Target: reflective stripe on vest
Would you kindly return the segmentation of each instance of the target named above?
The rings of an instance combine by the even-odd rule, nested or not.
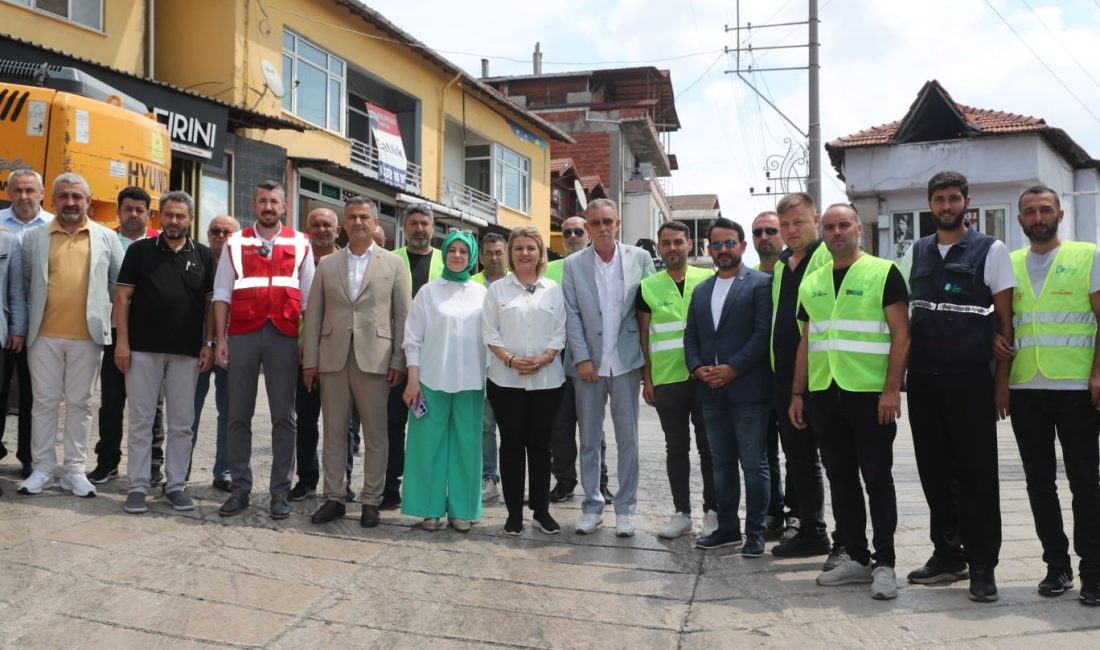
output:
[[[710,277],[713,273],[704,269],[688,266],[685,273],[684,292],[682,296],[671,276],[666,272],[657,273],[642,280],[640,288],[643,298],[652,311],[649,332],[649,349],[651,377],[655,386],[687,381],[690,377],[684,354],[684,336],[687,314],[693,292],[697,286]]]
[[[951,303],[938,303],[922,300],[913,300],[910,304],[915,309],[926,309],[932,311],[950,311],[960,313],[969,313],[986,316],[994,312],[994,306],[984,307],[969,305],[962,305]]]
[[[1096,245],[1091,243],[1064,241],[1051,264],[1043,284],[1040,296],[1036,299],[1026,262],[1027,248],[1020,249],[1010,254],[1017,285],[1013,292],[1013,305],[1016,355],[1013,359],[1009,382],[1014,385],[1027,383],[1041,373],[1044,378],[1055,380],[1087,380],[1091,372],[1094,356],[1094,345],[1097,326],[1089,295],[1091,272],[1095,257]]]
[[[296,336],[299,328],[301,295],[300,290],[300,266],[310,252],[309,241],[305,236],[284,225],[270,244],[255,235],[254,226],[250,226],[230,237],[226,244],[234,274],[233,296],[230,305],[229,334],[241,334],[260,330],[269,319],[280,332],[288,336]],[[266,245],[272,246],[267,256],[261,255],[259,251]],[[245,251],[256,251],[245,259]]]
[[[883,290],[893,262],[864,254],[848,269],[838,293],[833,285],[833,268],[831,263],[805,277],[799,292],[800,301],[809,316],[808,339],[809,391],[826,390],[834,380],[841,389],[853,392],[881,392],[885,384],[890,348],[890,334],[882,304]]]
[[[778,309],[783,273],[786,267],[786,263],[778,260],[773,270],[772,295],[772,304],[773,308],[771,330],[769,338],[769,351],[771,367],[775,371],[774,340],[775,323]],[[825,265],[831,263],[831,255],[823,243],[818,245],[814,253],[808,261],[804,260],[807,266],[803,276],[803,280],[811,273]],[[801,326],[797,323],[798,303],[796,298],[795,313],[791,315],[796,321],[796,328],[801,332]]]

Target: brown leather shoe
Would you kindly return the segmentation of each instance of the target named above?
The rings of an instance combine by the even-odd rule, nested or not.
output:
[[[372,528],[378,526],[380,521],[379,507],[365,504],[362,507],[362,511],[360,519],[360,525],[365,528]]]
[[[326,500],[321,507],[312,514],[311,519],[311,523],[316,524],[323,524],[345,516],[346,510],[344,503],[333,500]]]

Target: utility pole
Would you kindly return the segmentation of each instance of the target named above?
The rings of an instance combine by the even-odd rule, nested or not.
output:
[[[767,182],[764,192],[756,192],[754,187],[748,188],[752,196],[782,195],[797,190],[791,187],[792,182],[812,196],[817,205],[821,205],[821,161],[820,108],[818,19],[818,0],[808,0],[808,20],[754,25],[750,22],[742,26],[740,20],[740,0],[738,0],[736,11],[737,26],[725,26],[726,32],[735,32],[736,48],[725,48],[736,55],[734,69],[724,71],[728,74],[734,74],[798,133],[806,142],[805,146],[785,140],[789,150],[785,153],[769,156],[764,165]],[[784,113],[746,77],[745,73],[762,72],[793,71],[806,70],[808,74],[808,128],[804,130]],[[752,29],[808,25],[807,44],[762,46],[756,47],[749,43],[742,45],[742,31],[750,37]],[[807,48],[808,56],[807,66],[756,68],[742,63],[742,52]],[[799,173],[805,165],[805,175]],[[777,171],[778,175],[773,177],[771,171]]]

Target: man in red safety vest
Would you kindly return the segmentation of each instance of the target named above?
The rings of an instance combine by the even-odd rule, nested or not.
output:
[[[275,181],[264,181],[254,188],[252,207],[256,222],[231,236],[224,247],[215,278],[213,297],[216,341],[215,361],[228,370],[229,412],[227,443],[228,464],[233,483],[232,494],[219,511],[220,516],[233,516],[248,507],[253,480],[250,464],[252,441],[251,419],[254,413],[260,370],[262,366],[272,423],[272,464],[270,480],[270,515],[274,520],[289,517],[288,493],[294,468],[296,430],[294,408],[299,351],[298,342],[299,321],[306,307],[315,266],[307,236],[281,223],[286,207],[284,189]]]

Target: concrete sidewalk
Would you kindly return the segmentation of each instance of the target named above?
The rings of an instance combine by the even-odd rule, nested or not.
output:
[[[367,531],[358,526],[359,505],[351,504],[346,520],[316,527],[307,521],[320,499],[293,504],[294,514],[282,523],[269,519],[262,486],[245,514],[222,520],[216,512],[225,495],[209,487],[213,457],[214,397],[209,397],[189,491],[199,506],[191,513],[174,513],[163,498],[151,499],[149,513],[138,517],[121,511],[127,488],[125,477],[101,487],[97,499],[77,499],[54,488],[35,498],[16,495],[19,465],[12,456],[0,463],[0,648],[180,648],[486,647],[644,648],[817,647],[1100,648],[1100,611],[1079,605],[1075,591],[1054,600],[1037,596],[1036,585],[1045,571],[1031,519],[1019,457],[1008,424],[999,427],[1004,542],[997,574],[1001,600],[984,606],[967,600],[966,583],[936,588],[907,586],[903,576],[928,558],[927,517],[905,418],[894,449],[899,513],[897,547],[899,598],[885,602],[871,600],[866,585],[823,589],[813,584],[822,560],[742,559],[736,551],[699,552],[690,537],[663,542],[655,534],[671,513],[662,437],[654,409],[642,406],[641,481],[636,538],[616,539],[612,512],[595,536],[575,536],[571,525],[579,516],[579,497],[551,509],[564,533],[551,537],[527,527],[520,539],[503,536],[504,504],[486,504],[485,518],[469,533],[420,531],[396,512],[383,513],[381,527]],[[257,486],[267,485],[269,448],[259,433],[254,457]],[[266,430],[267,410],[262,388],[255,422]],[[694,475],[696,519],[700,519],[701,481]],[[1069,491],[1063,479],[1058,485],[1069,522]],[[15,438],[15,418],[9,418],[7,440]],[[614,444],[608,450],[614,490]]]

